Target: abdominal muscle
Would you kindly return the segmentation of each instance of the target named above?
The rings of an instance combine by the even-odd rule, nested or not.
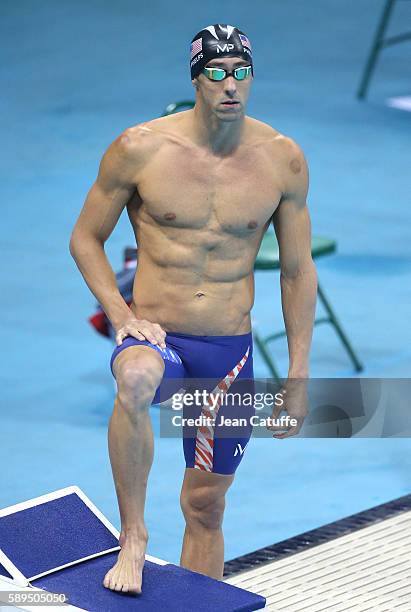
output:
[[[231,280],[217,281],[205,275],[198,275],[188,268],[181,269],[160,267],[150,262],[145,262],[140,256],[133,291],[133,300],[130,307],[135,317],[159,324],[167,332],[185,333],[195,335],[238,335],[248,333],[251,329],[250,311],[254,300],[254,283],[252,271],[247,276]]]

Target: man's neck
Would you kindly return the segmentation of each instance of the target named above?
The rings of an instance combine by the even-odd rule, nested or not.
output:
[[[214,114],[205,109],[197,103],[193,110],[193,135],[196,141],[199,145],[210,149],[210,152],[218,156],[224,156],[230,154],[237,149],[242,139],[245,125],[245,119],[243,115],[238,120],[230,121],[222,121]]]

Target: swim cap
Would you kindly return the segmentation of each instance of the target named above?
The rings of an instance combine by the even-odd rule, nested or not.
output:
[[[190,58],[191,78],[194,79],[198,76],[209,61],[218,57],[222,57],[239,56],[248,61],[252,68],[252,50],[250,41],[244,33],[237,28],[233,26],[225,24],[215,24],[207,27],[196,34],[191,41],[190,52],[191,50]]]

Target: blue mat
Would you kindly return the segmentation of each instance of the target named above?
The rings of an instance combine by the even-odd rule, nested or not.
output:
[[[0,518],[0,547],[25,577],[35,576],[55,568],[77,560],[119,546],[118,540],[76,494],[72,494],[34,506]]]
[[[147,611],[204,611],[223,612],[256,610],[265,607],[265,598],[245,590],[171,564],[160,564],[145,560],[143,572],[143,594],[136,595],[114,592],[103,586],[104,576],[117,560],[118,550],[111,550],[118,546],[117,531],[108,521],[106,526],[91,503],[77,487],[54,492],[49,498],[44,496],[5,510],[0,518],[0,549],[26,578],[34,577],[46,572],[49,574],[29,580],[31,585],[55,593],[64,593],[71,604],[90,611],[128,610],[137,608]],[[81,560],[96,553],[102,555],[91,559]],[[69,567],[57,569],[68,563],[75,563]]]
[[[147,612],[157,612],[164,610],[171,612],[211,612],[248,611],[262,609],[265,605],[265,598],[197,573],[186,570],[173,564],[159,565],[146,560],[143,572],[142,594],[136,596],[113,592],[105,588],[102,583],[105,574],[116,561],[117,553],[113,552],[33,581],[32,585],[56,593],[66,593],[70,603],[94,612],[121,610],[143,610]]]

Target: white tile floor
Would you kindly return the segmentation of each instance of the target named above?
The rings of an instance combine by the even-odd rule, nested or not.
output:
[[[266,610],[274,612],[369,612],[409,612],[411,608],[411,510],[301,552],[228,578],[226,582],[262,595],[267,599]]]

